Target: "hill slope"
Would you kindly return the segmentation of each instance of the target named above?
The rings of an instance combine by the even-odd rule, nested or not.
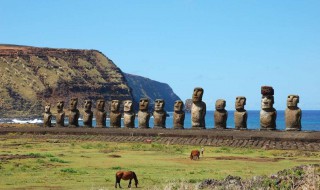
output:
[[[150,109],[153,109],[154,101],[156,99],[164,99],[165,101],[165,109],[168,111],[173,111],[174,102],[181,99],[173,92],[173,91],[171,87],[167,84],[156,81],[143,77],[135,75],[124,73],[125,77],[127,80],[128,84],[132,89],[132,91],[134,102],[139,102],[140,98],[149,98],[150,102]],[[135,105],[137,111],[139,105]]]

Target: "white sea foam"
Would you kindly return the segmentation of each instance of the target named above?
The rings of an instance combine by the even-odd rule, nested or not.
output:
[[[43,123],[43,120],[37,119],[29,120],[17,119],[13,119],[12,122],[13,123],[25,124],[29,123],[34,124],[39,123]]]

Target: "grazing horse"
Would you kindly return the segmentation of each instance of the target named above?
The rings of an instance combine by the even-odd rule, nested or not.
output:
[[[198,150],[192,150],[190,155],[190,159],[193,160],[199,159],[200,153],[200,151]]]
[[[135,172],[131,171],[118,171],[116,174],[116,179],[115,188],[117,188],[117,184],[119,184],[119,187],[122,188],[120,185],[120,181],[121,179],[126,180],[130,180],[128,186],[129,189],[131,186],[131,180],[134,179],[136,188],[137,188],[138,182],[137,176],[136,176]]]

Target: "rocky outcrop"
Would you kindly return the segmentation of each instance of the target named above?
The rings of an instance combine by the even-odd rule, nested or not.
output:
[[[174,103],[176,100],[180,100],[180,98],[174,93],[172,89],[168,84],[159,82],[143,77],[135,75],[124,73],[125,77],[131,89],[132,89],[133,99],[135,103],[134,106],[135,110],[138,110],[138,103],[141,97],[142,98],[148,98],[150,102],[149,110],[154,108],[154,101],[157,99],[164,99],[165,101],[165,110],[168,111],[173,111]]]
[[[79,100],[79,107],[82,107],[84,100],[89,99],[94,100],[102,98],[108,101],[115,99],[123,100],[126,99],[132,99],[130,89],[125,80],[121,70],[109,59],[99,51],[95,50],[62,49],[44,48],[40,48],[24,46],[1,45],[0,50],[0,117],[34,116],[39,116],[43,111],[43,107],[45,102],[51,103],[53,112],[55,111],[55,105],[58,99],[62,99],[68,104],[71,97],[77,97]]]

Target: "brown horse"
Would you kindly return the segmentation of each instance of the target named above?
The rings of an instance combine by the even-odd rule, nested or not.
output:
[[[126,180],[130,180],[128,186],[129,189],[131,187],[131,183],[132,179],[134,179],[136,188],[137,188],[138,182],[137,176],[136,176],[135,172],[131,171],[118,171],[116,174],[116,179],[115,188],[117,188],[117,184],[119,184],[119,187],[122,188],[120,185],[120,181],[121,179]]]
[[[199,159],[200,153],[200,151],[198,150],[192,150],[190,155],[190,159],[193,160]]]

